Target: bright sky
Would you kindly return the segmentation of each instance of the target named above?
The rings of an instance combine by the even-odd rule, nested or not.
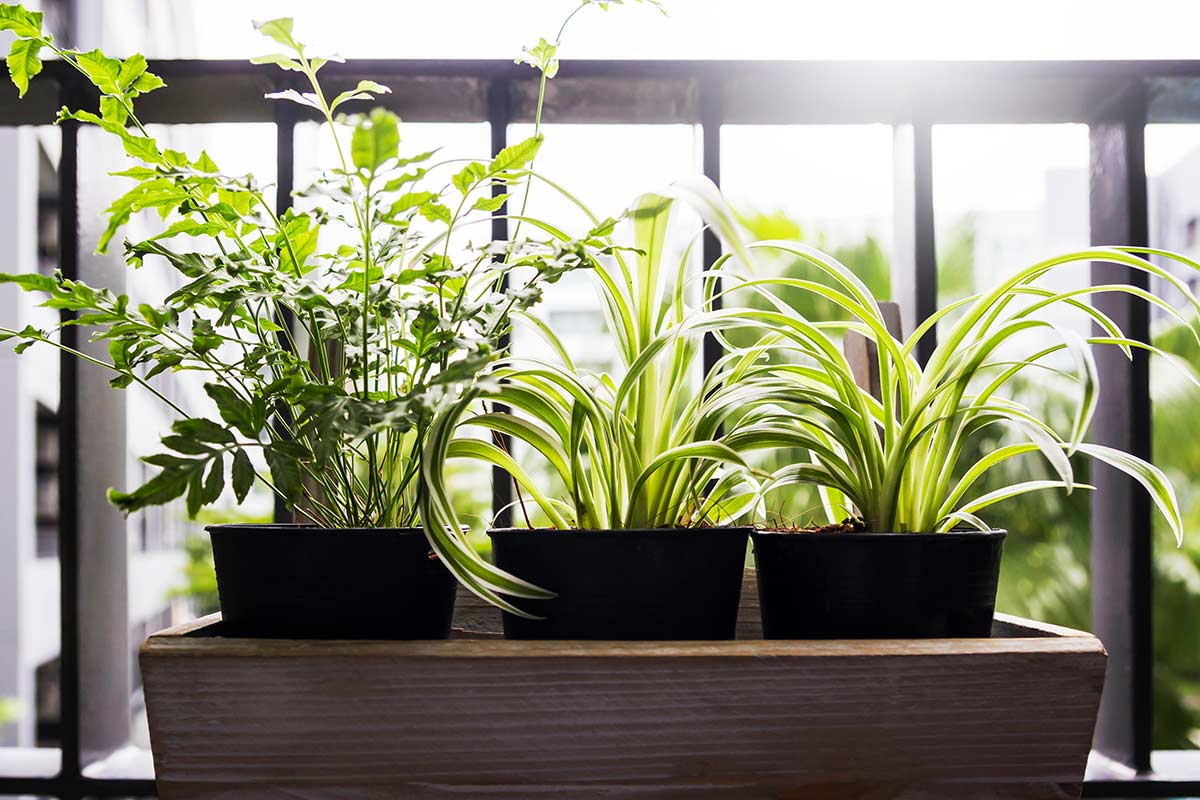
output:
[[[1200,29],[1200,3],[1189,0],[987,0],[842,0],[818,3],[800,0],[665,0],[670,16],[665,18],[649,7],[587,9],[572,25],[566,44],[569,58],[958,59],[1177,59],[1197,57],[1196,31]],[[245,57],[263,49],[249,25],[249,19],[293,15],[304,39],[351,56],[434,58],[506,58],[541,35],[550,37],[575,3],[571,0],[269,0],[170,0],[175,7],[194,8],[204,52],[176,54],[215,57]],[[138,10],[146,0],[107,0],[106,14]]]

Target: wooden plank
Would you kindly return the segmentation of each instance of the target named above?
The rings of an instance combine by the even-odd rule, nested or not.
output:
[[[835,642],[512,642],[498,639],[433,642],[325,642],[241,640],[207,636],[220,622],[207,622],[153,635],[142,649],[142,664],[160,794],[166,800],[217,798],[471,797],[672,798],[1057,798],[1078,796],[1104,673],[1104,652],[1096,638],[1009,619],[1000,624],[1042,635],[1017,638]]]
[[[878,359],[878,348],[876,342],[858,331],[846,331],[843,337],[843,349],[850,366],[857,385],[865,389],[878,400],[882,397],[882,390]],[[879,305],[887,330],[898,340],[903,340],[902,318],[900,306],[897,302],[881,301]]]
[[[531,788],[527,786],[451,785],[428,784],[412,788],[399,795],[389,788],[382,789],[365,783],[334,788],[324,787],[300,790],[251,787],[238,789],[232,794],[217,795],[206,787],[171,786],[164,795],[160,782],[160,797],[176,800],[205,800],[215,797],[243,800],[377,800],[436,800],[451,798],[477,800],[524,800],[569,798],[573,800],[1061,800],[1080,797],[1080,786],[1060,784],[883,784],[871,782],[808,784],[789,789],[754,785],[716,786],[702,783],[680,784],[669,787],[631,784],[618,785],[558,784]]]

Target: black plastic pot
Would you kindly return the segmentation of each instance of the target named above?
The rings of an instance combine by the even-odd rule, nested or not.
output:
[[[548,601],[525,601],[521,606],[545,619],[531,620],[503,613],[504,634],[511,639],[673,640],[725,640],[734,638],[749,528],[700,528],[688,529],[593,530],[505,529],[489,531],[497,566],[558,594]]]
[[[764,637],[772,639],[910,638],[990,637],[1005,531],[935,533],[871,533],[754,531],[753,538]]]
[[[378,639],[440,639],[449,637],[457,585],[451,573],[433,556],[422,529],[329,529],[310,526],[265,524],[261,525],[214,525],[206,527],[212,542],[224,635],[263,638]]]

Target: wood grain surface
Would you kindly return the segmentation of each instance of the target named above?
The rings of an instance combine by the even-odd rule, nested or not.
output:
[[[1088,634],[1000,617],[993,639],[799,642],[744,640],[728,642],[508,642],[468,604],[456,621],[472,631],[446,642],[351,642],[230,639],[220,636],[217,616],[151,636],[140,654],[160,795],[165,800],[300,798],[746,798],[1078,798],[1104,674],[1105,655],[1098,641]]]

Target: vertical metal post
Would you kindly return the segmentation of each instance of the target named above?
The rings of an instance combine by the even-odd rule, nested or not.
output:
[[[892,274],[893,298],[899,302],[906,334],[937,310],[937,270],[933,200],[932,125],[917,114],[913,122],[895,126],[894,131],[894,187],[895,249]],[[921,340],[915,350],[919,363],[926,364],[936,346],[936,331],[931,330]]]
[[[719,187],[721,180],[720,168],[721,128],[723,120],[722,85],[717,78],[707,77],[700,85],[700,121],[702,141],[702,173]],[[703,268],[708,271],[722,255],[722,244],[711,228],[704,233],[703,250]],[[724,353],[719,341],[710,333],[705,335],[703,343],[703,367],[705,376],[712,370]],[[712,292],[719,293],[721,286],[720,278],[713,278]],[[723,306],[722,298],[717,296],[714,303],[714,310]]]
[[[1107,465],[1092,461],[1092,533],[1091,566],[1093,629],[1109,650],[1108,670],[1095,738],[1095,748],[1104,755],[1142,772],[1150,769],[1152,723],[1152,513],[1150,497],[1135,482]],[[1148,246],[1148,209],[1144,146],[1146,103],[1144,89],[1139,87],[1120,102],[1113,115],[1090,126],[1090,206],[1091,242],[1096,245]],[[1132,363],[1117,348],[1105,347],[1096,352],[1102,390],[1093,424],[1092,441],[1149,459],[1151,447],[1148,353],[1135,349]],[[1133,339],[1148,341],[1150,332],[1148,304],[1123,294],[1098,294],[1092,301]],[[1127,267],[1095,262],[1090,275],[1094,284],[1126,282],[1148,290],[1149,276]]]
[[[290,103],[277,102],[274,104],[276,135],[276,213],[281,216],[292,207],[292,193],[294,186],[295,154],[294,150],[296,118]],[[274,521],[278,523],[288,523],[293,521],[293,515],[283,498],[277,495],[274,498]],[[285,309],[277,323],[291,329],[295,326],[291,313]],[[282,347],[289,347],[289,341],[281,332],[279,340]],[[289,410],[283,409],[280,414],[289,414]]]
[[[77,418],[74,448],[62,450],[66,459],[76,461],[76,484],[61,490],[75,495],[76,603],[69,611],[77,617],[80,758],[85,766],[128,744],[130,729],[130,702],[133,686],[129,616],[129,524],[124,515],[107,501],[106,490],[109,486],[123,487],[129,476],[128,394],[110,389],[111,371],[89,363],[77,363],[74,392],[81,400],[72,413],[62,414],[63,419]],[[123,162],[124,156],[110,138],[100,136],[98,130],[81,127],[76,147],[78,163],[87,165],[78,182],[78,278],[93,286],[104,286],[116,294],[125,294],[127,266],[119,253],[96,254],[85,243],[97,242],[104,220],[103,209],[109,203],[105,173]],[[76,348],[101,362],[108,359],[108,342],[94,342],[81,333]],[[80,99],[71,107],[79,107],[89,101]]]
[[[507,131],[512,117],[511,88],[508,81],[498,80],[490,85],[488,91],[488,116],[490,131],[490,148],[493,158],[507,146]],[[492,466],[492,505],[493,525],[501,528],[510,526],[512,522],[512,504],[514,492],[512,477],[499,466]],[[492,241],[504,241],[508,239],[507,208],[506,204],[492,213],[491,235]],[[512,452],[512,439],[510,435],[493,432],[493,442],[507,452]],[[500,350],[505,350],[511,346],[511,334],[505,331],[497,344]],[[504,194],[505,187],[496,182],[492,187],[492,197]],[[507,413],[511,410],[502,404],[496,404],[493,410],[498,413]],[[505,273],[501,278],[500,287],[502,291],[508,287],[508,277]],[[503,260],[503,256],[497,255],[496,260]]]
[[[60,688],[61,776],[69,780],[79,778],[82,768],[80,749],[79,633],[78,486],[78,361],[64,351],[59,358],[59,492],[58,496],[61,636],[60,645]],[[74,121],[60,122],[61,152],[58,174],[60,269],[67,279],[77,279],[79,275],[78,124]],[[78,327],[66,326],[60,333],[62,345],[75,349],[79,343]],[[75,108],[74,84],[66,81],[60,88],[61,104]],[[59,313],[64,322],[74,317],[74,312],[64,310]]]

